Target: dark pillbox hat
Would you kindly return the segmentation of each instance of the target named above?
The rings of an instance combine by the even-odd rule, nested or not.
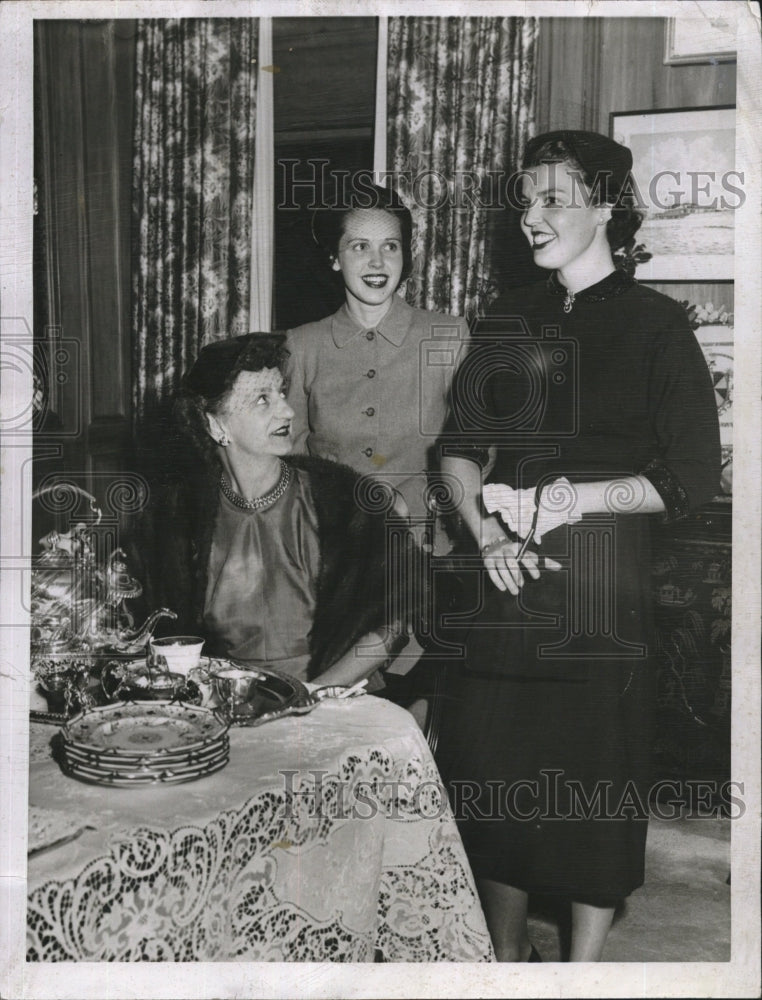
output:
[[[261,360],[265,363],[278,363],[285,343],[285,335],[276,333],[250,333],[210,343],[202,348],[196,361],[184,377],[183,382],[185,388],[207,399],[215,399],[221,396],[232,383],[238,373]],[[256,356],[262,352],[261,358]]]
[[[601,179],[606,178],[603,189],[609,197],[615,199],[628,181],[633,163],[632,151],[627,147],[600,133],[580,130],[559,130],[541,134],[530,140],[526,146],[523,161],[524,169],[538,164],[538,152],[548,144],[561,143],[572,157],[593,180],[599,174]]]

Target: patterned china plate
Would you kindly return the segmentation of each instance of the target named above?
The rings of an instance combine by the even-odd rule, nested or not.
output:
[[[166,773],[178,776],[185,774],[194,775],[204,772],[229,757],[229,745],[227,742],[211,756],[203,760],[169,762],[162,759],[156,759],[151,762],[145,762],[138,766],[134,764],[112,764],[106,761],[87,764],[66,754],[66,763],[70,769],[84,776],[101,777],[107,778],[113,776],[126,779],[151,781]]]
[[[216,773],[227,765],[229,758],[227,754],[219,760],[193,771],[179,772],[169,766],[163,771],[152,773],[136,772],[129,774],[117,771],[98,773],[93,773],[75,766],[68,767],[67,773],[74,778],[87,783],[112,787],[132,788],[157,785],[178,784],[195,780]]]
[[[139,757],[149,755],[160,755],[169,751],[200,749],[219,737],[228,729],[228,723],[211,709],[169,702],[119,703],[84,711],[73,717],[63,729],[64,741],[85,750],[97,749],[101,754]]]
[[[64,755],[69,762],[89,768],[111,770],[115,768],[135,769],[145,767],[161,768],[176,764],[186,766],[202,765],[226,750],[229,745],[227,734],[210,742],[201,748],[188,750],[183,748],[173,751],[168,750],[160,754],[152,753],[141,755],[106,752],[96,748],[84,749],[69,742],[64,741],[62,746]]]
[[[77,764],[69,764],[67,770],[70,775],[81,778],[111,784],[115,781],[122,781],[134,784],[150,784],[160,781],[190,779],[212,772],[228,762],[230,754],[226,753],[207,763],[203,767],[198,765],[192,768],[180,768],[173,766],[167,766],[162,769],[143,769],[135,771],[117,769],[111,770],[99,770],[86,768]]]

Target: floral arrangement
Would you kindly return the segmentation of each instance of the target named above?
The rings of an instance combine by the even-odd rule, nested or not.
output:
[[[713,642],[721,644],[729,640],[731,628],[731,591],[729,587],[720,587],[713,590],[711,598],[712,608],[720,614],[719,618],[713,620],[711,624],[711,638]]]
[[[711,301],[702,306],[690,303],[686,300],[678,302],[685,308],[692,329],[696,329],[701,326],[712,325],[719,325],[732,326],[734,322],[734,314],[726,310],[723,306],[715,307]]]

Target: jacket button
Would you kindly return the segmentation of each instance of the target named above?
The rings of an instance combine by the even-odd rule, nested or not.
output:
[[[372,341],[374,339],[375,335],[374,331],[370,330],[371,331],[367,331],[365,336],[368,341]]]
[[[373,449],[369,447],[364,450],[364,454],[368,457],[371,457],[373,453]]]
[[[375,369],[371,369],[366,373],[367,377],[371,379],[375,377],[376,373]]]
[[[369,407],[364,411],[367,416],[372,417],[375,413],[375,408],[371,406],[372,407]]]

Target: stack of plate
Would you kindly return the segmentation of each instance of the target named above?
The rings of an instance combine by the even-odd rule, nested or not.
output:
[[[96,784],[123,787],[186,782],[215,773],[227,764],[229,757],[228,722],[211,709],[169,702],[148,702],[110,705],[84,711],[72,718],[62,730],[64,767],[67,773],[80,780]]]

